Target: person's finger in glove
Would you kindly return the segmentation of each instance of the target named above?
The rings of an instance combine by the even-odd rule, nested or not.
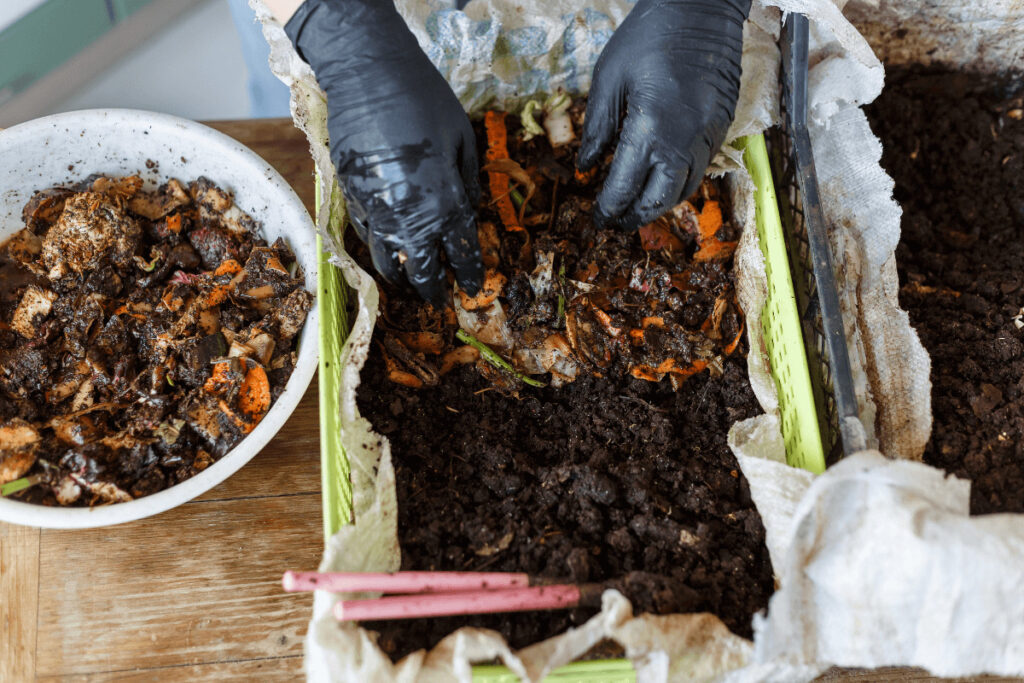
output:
[[[750,0],[639,0],[611,38],[598,59],[589,96],[578,159],[580,170],[590,170],[600,159],[621,127],[614,157],[595,209],[595,221],[600,225],[615,225],[632,231],[656,219],[697,189],[710,160],[722,145],[734,114],[740,84],[743,24],[750,9]]]
[[[376,269],[394,284],[406,278],[423,297],[439,305],[444,299],[445,271],[441,253],[445,254],[460,287],[473,295],[479,290],[483,271],[473,209],[480,195],[475,139],[470,122],[449,85],[426,56],[390,0],[305,0],[284,27],[300,56],[308,62],[327,96],[331,153],[357,234],[367,243]]]

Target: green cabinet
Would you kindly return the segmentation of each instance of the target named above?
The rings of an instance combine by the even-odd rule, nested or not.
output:
[[[112,5],[114,9],[116,20],[121,21],[143,7],[153,2],[155,0],[112,0]]]
[[[100,38],[116,24],[156,0],[48,0],[0,32],[0,105],[24,90],[54,69],[72,59],[85,48]]]

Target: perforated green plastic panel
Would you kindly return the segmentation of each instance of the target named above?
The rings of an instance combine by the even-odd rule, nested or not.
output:
[[[762,314],[762,327],[772,375],[778,392],[782,434],[784,439],[788,464],[820,474],[825,468],[825,459],[793,282],[790,271],[786,245],[765,142],[762,134],[742,138],[735,146],[744,151],[745,162],[756,186],[756,221],[760,247],[765,259],[768,288],[767,298]]]
[[[636,673],[630,661],[626,659],[616,659],[612,660],[599,660],[576,662],[554,670],[544,679],[545,683],[636,683]],[[473,683],[519,683],[520,678],[503,666],[486,665],[473,667]]]
[[[352,496],[349,462],[341,442],[339,394],[341,379],[341,350],[349,331],[347,316],[347,291],[341,271],[329,262],[329,254],[323,249],[322,238],[317,235],[318,263],[318,302],[320,311],[318,384],[319,388],[322,501],[325,541],[351,520]],[[345,218],[340,198],[334,198],[328,229],[340,239]],[[321,203],[320,180],[317,176],[315,201],[318,213]]]

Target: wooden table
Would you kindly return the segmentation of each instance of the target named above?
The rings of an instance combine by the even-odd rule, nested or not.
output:
[[[280,574],[287,568],[316,568],[322,547],[319,463],[317,389],[315,381],[284,428],[258,456],[227,481],[192,502],[151,518],[114,527],[80,531],[39,530],[0,523],[0,683],[40,680],[108,681],[293,680],[301,676],[302,641],[310,613],[311,597],[281,593]],[[314,185],[306,141],[287,119],[211,123],[213,127],[235,137],[271,163],[292,184],[312,214]],[[869,672],[829,672],[821,680],[904,681],[930,680],[924,672],[904,669]]]

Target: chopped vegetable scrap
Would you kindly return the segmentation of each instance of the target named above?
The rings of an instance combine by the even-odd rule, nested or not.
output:
[[[478,215],[478,232],[486,274],[480,291],[473,297],[453,286],[454,316],[446,316],[426,305],[416,312],[395,296],[384,304],[382,352],[386,355],[391,381],[411,388],[430,387],[452,367],[450,354],[468,336],[481,355],[476,365],[500,388],[513,392],[522,383],[538,386],[548,383],[529,377],[548,374],[554,387],[576,380],[581,373],[626,375],[653,382],[668,381],[675,389],[696,372],[722,373],[722,359],[738,350],[744,319],[737,303],[730,268],[739,229],[722,215],[724,198],[715,183],[706,179],[698,193],[639,231],[639,236],[597,228],[590,219],[597,176],[574,174],[571,153],[580,111],[565,98],[542,107],[538,102],[524,110],[519,135],[509,135],[506,115],[492,110],[484,118],[489,199]],[[543,130],[533,117],[537,111],[547,112]]]
[[[76,186],[38,191],[23,208],[24,227],[0,248],[0,485],[3,495],[40,504],[81,506],[126,501],[153,493],[192,477],[224,455],[260,423],[287,383],[296,363],[296,339],[313,301],[291,249],[280,239],[271,246],[259,237],[259,224],[235,205],[232,196],[203,177],[186,186],[174,178],[150,193],[140,177],[93,176]]]

